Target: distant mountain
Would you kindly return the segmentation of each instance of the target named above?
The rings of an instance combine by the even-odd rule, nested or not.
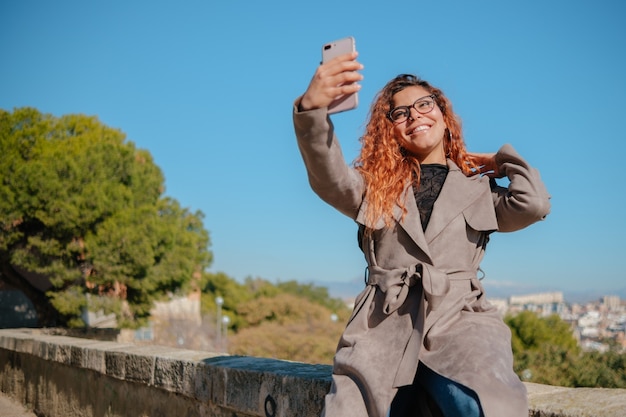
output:
[[[355,280],[344,282],[329,282],[323,281],[313,282],[314,285],[327,288],[330,296],[334,298],[339,298],[344,300],[348,300],[353,299],[363,290],[365,285],[363,279],[353,279]]]
[[[601,291],[597,290],[583,291],[563,291],[565,300],[571,303],[584,303],[592,301],[596,301],[604,297],[609,295],[614,296],[619,296],[622,300],[626,300],[626,287],[618,290],[612,291]]]

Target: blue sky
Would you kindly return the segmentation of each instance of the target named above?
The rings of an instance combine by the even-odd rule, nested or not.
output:
[[[445,91],[463,122],[469,150],[489,153],[509,142],[539,170],[552,196],[552,212],[546,220],[520,232],[494,235],[483,263],[486,286],[520,292],[539,289],[610,293],[626,288],[626,236],[624,168],[626,141],[622,120],[626,111],[626,3],[616,0],[491,1],[264,1],[109,1],[105,2],[0,0],[0,108],[10,111],[26,105],[56,116],[77,113],[97,116],[104,124],[122,130],[137,147],[149,150],[166,177],[166,194],[193,210],[203,211],[215,259],[211,268],[241,280],[248,276],[285,281],[350,283],[361,281],[365,264],[357,247],[355,223],[320,201],[309,188],[291,125],[291,103],[305,89],[320,59],[322,43],[353,35],[364,67],[359,109],[332,116],[348,163],[356,157],[369,104],[382,85],[399,73],[416,73]]]

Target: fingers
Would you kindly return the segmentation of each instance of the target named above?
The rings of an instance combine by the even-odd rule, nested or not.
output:
[[[362,70],[362,66],[356,59],[357,53],[350,53],[335,58],[319,66],[316,72],[316,76],[320,79],[332,86],[338,86],[344,84],[353,83],[362,79],[362,75],[356,71]]]
[[[356,59],[358,54],[355,52],[347,54],[341,55],[325,63],[322,63],[317,69],[300,103],[300,108],[303,110],[326,107],[338,97],[346,94],[350,94],[360,90],[361,86],[357,83],[364,78],[359,72],[363,67]]]
[[[478,174],[485,175],[492,178],[498,178],[502,176],[498,173],[498,168],[495,159],[495,153],[476,153],[468,152],[468,157],[470,161],[478,167],[476,170],[471,173],[471,175],[476,175]]]
[[[501,178],[502,176],[495,170],[491,169],[486,166],[480,166],[466,174],[468,175],[466,176],[472,176],[479,175],[486,176],[492,178]]]

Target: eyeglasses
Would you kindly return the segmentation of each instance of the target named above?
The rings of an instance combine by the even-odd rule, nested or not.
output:
[[[418,113],[422,114],[426,114],[433,110],[435,103],[434,99],[436,95],[432,95],[426,96],[418,99],[410,106],[399,106],[394,108],[386,114],[389,120],[396,124],[404,123],[407,119],[411,117],[411,108],[415,109]]]

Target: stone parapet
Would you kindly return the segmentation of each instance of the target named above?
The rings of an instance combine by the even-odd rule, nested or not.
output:
[[[138,346],[128,343],[92,340],[46,334],[34,329],[0,329],[0,390],[43,417],[148,416],[174,415],[208,417],[303,417],[319,415],[331,380],[331,367],[271,359],[223,355],[157,346]],[[531,406],[530,417],[624,417],[626,413],[626,390],[569,388],[527,384]]]

